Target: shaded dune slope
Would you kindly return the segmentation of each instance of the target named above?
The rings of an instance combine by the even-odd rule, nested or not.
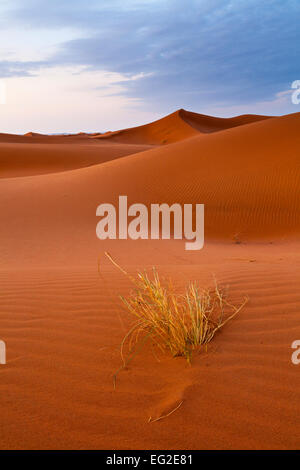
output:
[[[262,120],[270,119],[271,117],[267,116],[257,115],[252,115],[250,114],[237,116],[230,118],[222,118],[200,114],[191,112],[181,109],[178,116],[192,127],[202,133],[210,133],[219,131],[230,128],[248,124]]]

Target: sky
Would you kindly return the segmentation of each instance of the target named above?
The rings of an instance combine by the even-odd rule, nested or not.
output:
[[[291,103],[292,82],[300,79],[300,0],[88,0],[0,0],[0,132],[24,133],[30,131],[50,133],[69,132],[103,132],[150,122],[181,108],[200,113],[226,117],[246,113],[278,115],[300,111],[300,105]]]

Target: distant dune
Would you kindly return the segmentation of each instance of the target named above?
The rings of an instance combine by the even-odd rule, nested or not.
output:
[[[260,120],[267,119],[267,117],[250,115],[226,119],[207,116],[189,112],[181,109],[155,122],[134,128],[104,134],[88,133],[82,132],[75,134],[47,135],[33,132],[29,132],[23,135],[0,134],[0,178],[55,173],[94,165],[125,156],[147,150],[152,147],[180,141],[205,133],[216,132],[228,128],[242,125]]]
[[[28,132],[23,135],[26,137],[43,137],[45,136],[46,138],[46,135],[39,133],[32,132]]]
[[[1,413],[0,447],[35,449],[281,449],[299,448],[299,370],[291,362],[291,343],[299,337],[300,306],[299,282],[300,278],[300,172],[299,159],[300,137],[300,113],[279,117],[247,115],[222,119],[181,110],[152,123],[101,135],[85,134],[48,136],[30,132],[23,137],[0,133],[0,260],[0,338],[7,343],[8,364],[0,367]],[[145,348],[120,375],[117,388],[113,390],[112,375],[120,365],[119,344],[131,323],[119,304],[118,295],[130,292],[130,282],[103,258],[106,249],[130,272],[156,266],[164,278],[173,278],[175,288],[182,292],[188,281],[195,280],[205,287],[211,285],[214,277],[228,288],[236,301],[246,294],[250,300],[244,310],[216,336],[206,352],[196,354],[191,368],[180,358],[158,355]],[[205,203],[205,246],[198,252],[186,252],[182,240],[97,240],[96,235],[96,207],[104,202],[117,204],[119,195],[128,195],[128,203]],[[153,424],[148,419],[166,415],[182,401],[182,407],[167,418]]]
[[[111,160],[149,149],[149,145],[135,144],[130,144],[126,145],[120,144],[109,145],[111,144],[98,145],[88,137],[60,136],[46,136],[41,139],[33,136],[31,138],[14,136],[14,139],[2,141],[0,140],[0,178],[16,177],[63,172],[69,170],[96,165]],[[23,139],[27,139],[26,143]]]

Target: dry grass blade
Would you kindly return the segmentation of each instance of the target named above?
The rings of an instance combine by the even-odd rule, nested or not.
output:
[[[124,274],[131,280],[135,289],[127,298],[121,297],[126,309],[132,314],[135,319],[133,326],[125,336],[121,345],[121,355],[123,364],[113,377],[115,386],[117,374],[123,370],[149,339],[163,351],[168,349],[173,356],[184,356],[190,364],[193,350],[202,346],[206,347],[218,331],[238,314],[247,302],[247,297],[238,306],[234,305],[227,300],[227,293],[216,284],[212,289],[201,290],[194,282],[189,284],[184,295],[175,294],[170,284],[166,287],[162,285],[155,267],[151,279],[146,272],[138,273],[136,278],[130,275],[114,261],[110,254],[105,253],[109,260]],[[127,344],[129,352],[125,359],[124,349]]]
[[[181,401],[177,407],[176,407],[171,411],[167,414],[165,415],[163,415],[155,419],[152,419],[150,416],[148,422],[151,423],[156,422],[160,420],[168,417],[172,414],[178,409],[180,408],[183,403],[183,401]]]

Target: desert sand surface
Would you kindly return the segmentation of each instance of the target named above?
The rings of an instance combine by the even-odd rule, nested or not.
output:
[[[0,208],[1,212],[0,279],[0,337],[7,345],[7,364],[0,367],[0,449],[294,449],[299,447],[300,367],[291,363],[292,342],[300,338],[300,296],[299,187],[300,113],[277,117],[244,115],[228,119],[216,118],[180,110],[154,123],[101,135],[46,136],[30,133],[24,136],[0,134]],[[191,366],[184,360],[145,348],[118,377],[116,390],[113,386],[113,375],[120,365],[120,343],[132,322],[117,296],[131,292],[130,281],[104,258],[107,250],[130,273],[156,266],[162,277],[173,279],[179,293],[193,279],[204,287],[211,286],[214,276],[221,285],[228,286],[232,298],[238,302],[247,294],[249,302],[233,321],[225,326],[204,351],[195,352]],[[103,202],[117,204],[119,195],[128,195],[128,203],[205,203],[205,245],[201,251],[184,251],[184,240],[100,240],[96,238],[96,207]],[[182,402],[181,407],[171,415],[156,422],[148,421],[167,414]]]

